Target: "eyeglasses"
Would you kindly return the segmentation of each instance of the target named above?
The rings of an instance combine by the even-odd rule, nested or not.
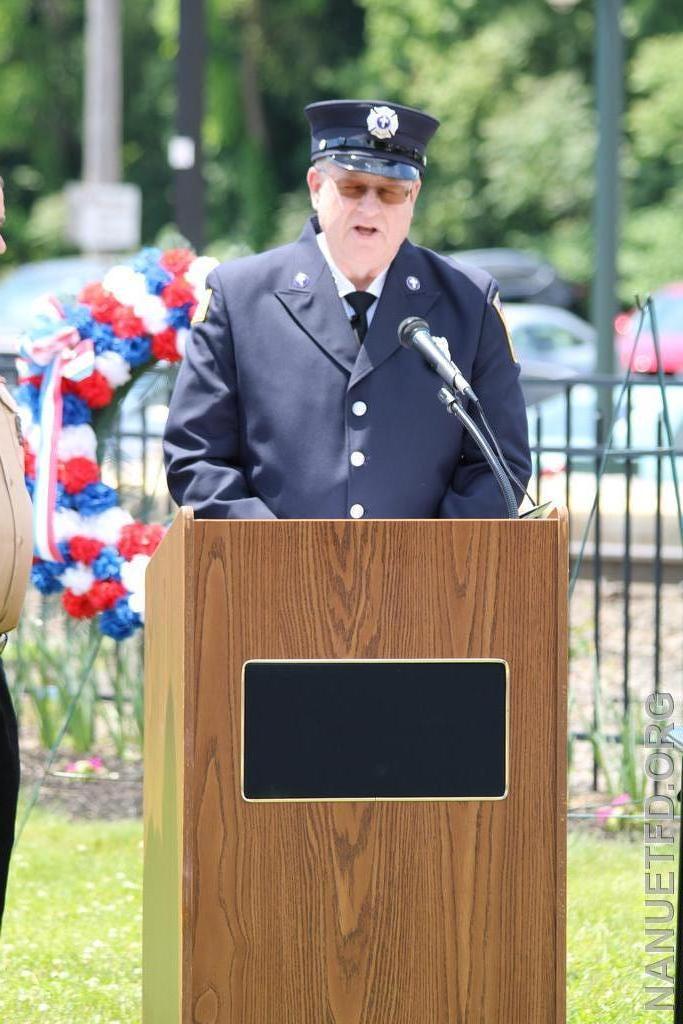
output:
[[[350,178],[338,178],[323,168],[319,168],[319,172],[329,177],[333,182],[338,192],[342,198],[357,202],[363,199],[368,192],[374,192],[381,203],[388,205],[398,205],[404,203],[412,193],[412,186],[388,185],[373,186],[358,182]]]

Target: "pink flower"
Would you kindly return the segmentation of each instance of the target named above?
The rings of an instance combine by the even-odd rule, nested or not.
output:
[[[632,799],[628,793],[623,793],[611,800],[611,806],[614,807],[620,806],[632,803]]]

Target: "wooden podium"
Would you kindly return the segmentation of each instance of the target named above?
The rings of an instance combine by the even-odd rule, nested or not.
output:
[[[197,521],[182,508],[147,572],[143,965],[143,1023],[156,1024],[558,1024],[565,1021],[565,837],[566,825],[567,513],[532,521]],[[508,789],[499,799],[245,799],[243,795],[243,665],[268,660],[500,659],[508,664]],[[489,711],[483,697],[471,689],[462,693],[457,735],[475,737],[482,761],[487,757]]]

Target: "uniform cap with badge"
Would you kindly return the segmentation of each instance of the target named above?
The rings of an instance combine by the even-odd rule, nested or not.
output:
[[[440,125],[438,120],[420,110],[384,101],[332,100],[317,102],[309,105],[304,109],[311,128],[311,160],[330,159],[343,168],[405,180],[414,181],[423,174],[426,164],[426,146]]]

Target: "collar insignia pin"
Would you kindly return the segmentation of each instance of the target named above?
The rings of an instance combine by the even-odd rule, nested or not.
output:
[[[293,279],[292,286],[297,289],[301,290],[306,288],[309,283],[310,279],[308,275],[303,272],[298,272]]]
[[[406,278],[406,285],[408,289],[412,291],[416,291],[420,290],[421,286],[421,281],[416,277],[411,275]]]
[[[371,107],[367,120],[367,127],[370,134],[379,139],[385,139],[393,137],[398,130],[399,124],[398,116],[394,110],[387,106]]]

